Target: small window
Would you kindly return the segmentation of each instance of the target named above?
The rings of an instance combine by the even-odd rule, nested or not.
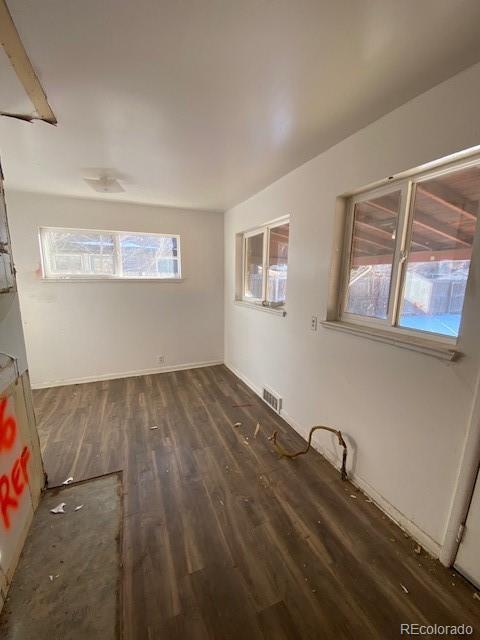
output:
[[[243,284],[241,297],[243,300],[271,307],[282,307],[286,301],[288,258],[289,228],[289,220],[278,222],[265,226],[243,234],[243,267],[242,280]]]
[[[356,323],[383,328],[407,334],[420,332],[454,343],[459,335],[480,200],[480,161],[470,162],[415,176],[410,179],[390,184],[385,188],[355,196],[350,200],[345,263],[340,310],[340,318]]]
[[[46,279],[118,279],[177,279],[181,277],[180,254],[180,240],[178,236],[153,234],[86,230],[40,228],[43,274]]]
[[[244,285],[244,297],[249,300],[260,301],[264,300],[264,244],[265,232],[245,237],[245,262]]]
[[[355,203],[353,213],[353,228],[349,268],[349,279],[345,311],[349,313],[373,318],[386,319],[388,315],[391,284],[396,242],[396,238],[401,198],[401,191],[397,190],[374,198],[366,198]]]

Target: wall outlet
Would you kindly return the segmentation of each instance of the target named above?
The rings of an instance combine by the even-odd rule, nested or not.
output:
[[[318,318],[316,315],[312,315],[311,319],[311,323],[310,328],[312,331],[317,331],[318,325]]]
[[[160,365],[164,365],[166,362],[166,356],[164,355],[158,355],[157,358],[157,364]]]

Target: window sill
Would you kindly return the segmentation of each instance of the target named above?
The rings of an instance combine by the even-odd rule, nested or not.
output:
[[[451,361],[458,359],[462,354],[451,346],[440,342],[419,336],[407,336],[403,334],[394,334],[391,332],[357,325],[341,321],[324,321],[320,324],[326,328],[344,332],[352,334],[376,341],[391,344],[398,347],[423,353],[441,359]]]
[[[242,300],[235,299],[234,302],[237,305],[257,310],[263,312],[275,315],[280,317],[284,317],[287,315],[287,311],[283,308],[272,308],[264,306],[258,303],[249,302]]]
[[[124,283],[128,282],[143,283],[177,283],[184,282],[185,278],[152,278],[120,277],[116,278],[102,277],[90,277],[82,278],[84,277],[72,278],[48,278],[42,277],[40,282],[47,283],[96,283],[100,282],[107,283]]]

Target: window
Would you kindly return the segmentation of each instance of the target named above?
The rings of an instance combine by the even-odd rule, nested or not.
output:
[[[388,315],[392,273],[395,251],[395,245],[402,192],[398,190],[375,198],[361,200],[355,203],[353,211],[353,228],[349,270],[349,283],[347,291],[346,313],[381,319],[386,319]]]
[[[459,334],[480,199],[480,160],[475,160],[426,173],[350,198],[345,263],[340,309],[341,319],[370,326],[376,326],[400,333],[409,334],[421,332],[448,342],[455,342]]]
[[[279,307],[285,305],[286,297],[288,261],[289,220],[283,220],[251,231],[242,235],[243,247],[243,281],[241,298],[247,301],[271,307]]]
[[[180,241],[179,236],[153,234],[88,230],[40,228],[40,232],[43,272],[45,278],[49,279],[126,279],[130,278],[141,279],[177,279],[181,277],[180,253]]]

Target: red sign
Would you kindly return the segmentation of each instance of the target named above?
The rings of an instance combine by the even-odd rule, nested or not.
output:
[[[7,398],[5,397],[0,400],[0,452],[11,449],[16,439],[16,420],[11,416],[6,416]]]
[[[8,468],[5,470],[4,459],[4,455],[8,452],[15,453],[11,450],[17,441],[17,425],[14,415],[9,415],[8,408],[8,398],[0,398],[0,523],[4,528],[8,530],[11,524],[10,515],[10,511],[16,511],[19,506],[19,499],[28,483],[29,480],[27,467],[30,456],[30,452],[28,447],[24,446],[20,454],[15,456],[12,463],[11,455],[6,457],[11,459],[7,462]]]

